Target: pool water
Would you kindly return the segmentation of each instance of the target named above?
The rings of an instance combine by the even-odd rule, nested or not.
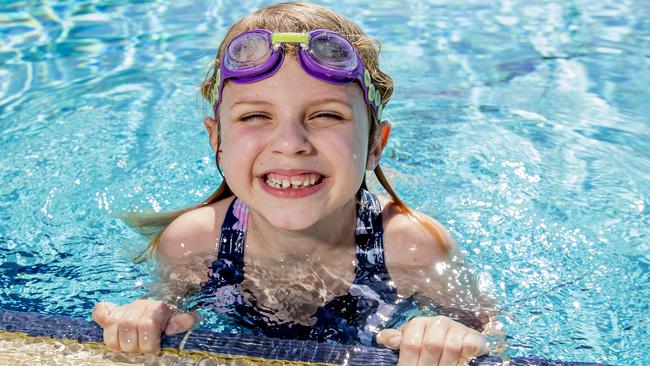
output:
[[[508,356],[539,355],[554,359],[644,366],[650,364],[650,270],[650,12],[648,1],[433,1],[385,1],[320,1],[347,15],[383,42],[381,65],[395,80],[395,94],[384,115],[393,122],[392,136],[383,160],[401,197],[412,206],[445,223],[475,269],[482,286],[497,297],[510,344]],[[241,15],[270,2],[244,0],[228,2],[189,1],[0,1],[0,308],[88,318],[96,301],[128,302],[142,295],[151,279],[150,265],[133,265],[130,260],[147,242],[111,215],[126,210],[168,210],[198,203],[220,183],[201,119],[210,109],[202,103],[197,89],[226,29]]]

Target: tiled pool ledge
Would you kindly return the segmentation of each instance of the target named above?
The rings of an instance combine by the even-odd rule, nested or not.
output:
[[[195,330],[189,333],[163,337],[161,346],[164,355],[172,355],[184,361],[201,360],[202,364],[264,365],[269,364],[294,365],[342,365],[359,366],[363,365],[382,366],[395,365],[397,361],[397,354],[391,350],[356,346],[331,345],[308,341],[287,340],[243,335],[226,335],[200,330]],[[102,330],[93,322],[75,318],[5,310],[0,310],[0,335],[13,334],[21,337],[37,339],[43,342],[50,340],[66,340],[83,344],[88,347],[102,350],[108,352],[102,344]],[[521,357],[506,359],[499,357],[482,357],[471,362],[471,366],[593,366],[602,364],[556,361],[535,357]],[[135,358],[126,363],[138,362]]]

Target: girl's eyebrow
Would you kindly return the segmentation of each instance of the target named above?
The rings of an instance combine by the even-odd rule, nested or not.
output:
[[[259,104],[272,105],[272,103],[268,102],[269,101],[250,99],[244,99],[239,101],[238,101],[233,104],[232,107],[234,107],[238,105],[247,104],[252,104],[256,105]]]
[[[336,98],[330,97],[327,97],[316,100],[311,104],[317,105],[331,103],[335,103],[342,104],[349,108],[349,109],[353,109],[351,104],[345,99]]]

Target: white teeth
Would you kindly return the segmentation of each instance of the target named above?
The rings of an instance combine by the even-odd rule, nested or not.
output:
[[[304,176],[302,180],[299,178],[295,177],[291,180],[287,179],[282,179],[281,181],[270,178],[270,176],[266,176],[265,182],[266,184],[275,188],[286,189],[290,187],[295,188],[305,188],[314,185],[318,179],[319,176],[315,174],[309,174]]]
[[[282,188],[282,184],[279,182],[274,181],[267,177],[265,181],[265,183],[273,187],[278,188]]]
[[[267,178],[265,181],[266,184],[273,187],[276,187],[276,183],[273,181]]]

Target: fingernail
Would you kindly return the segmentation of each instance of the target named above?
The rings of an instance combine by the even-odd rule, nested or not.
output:
[[[401,335],[397,335],[392,337],[388,340],[388,344],[390,348],[397,349],[399,348],[401,341]]]
[[[178,329],[176,325],[172,323],[167,328],[165,332],[168,335],[173,335],[177,333],[178,333]]]

